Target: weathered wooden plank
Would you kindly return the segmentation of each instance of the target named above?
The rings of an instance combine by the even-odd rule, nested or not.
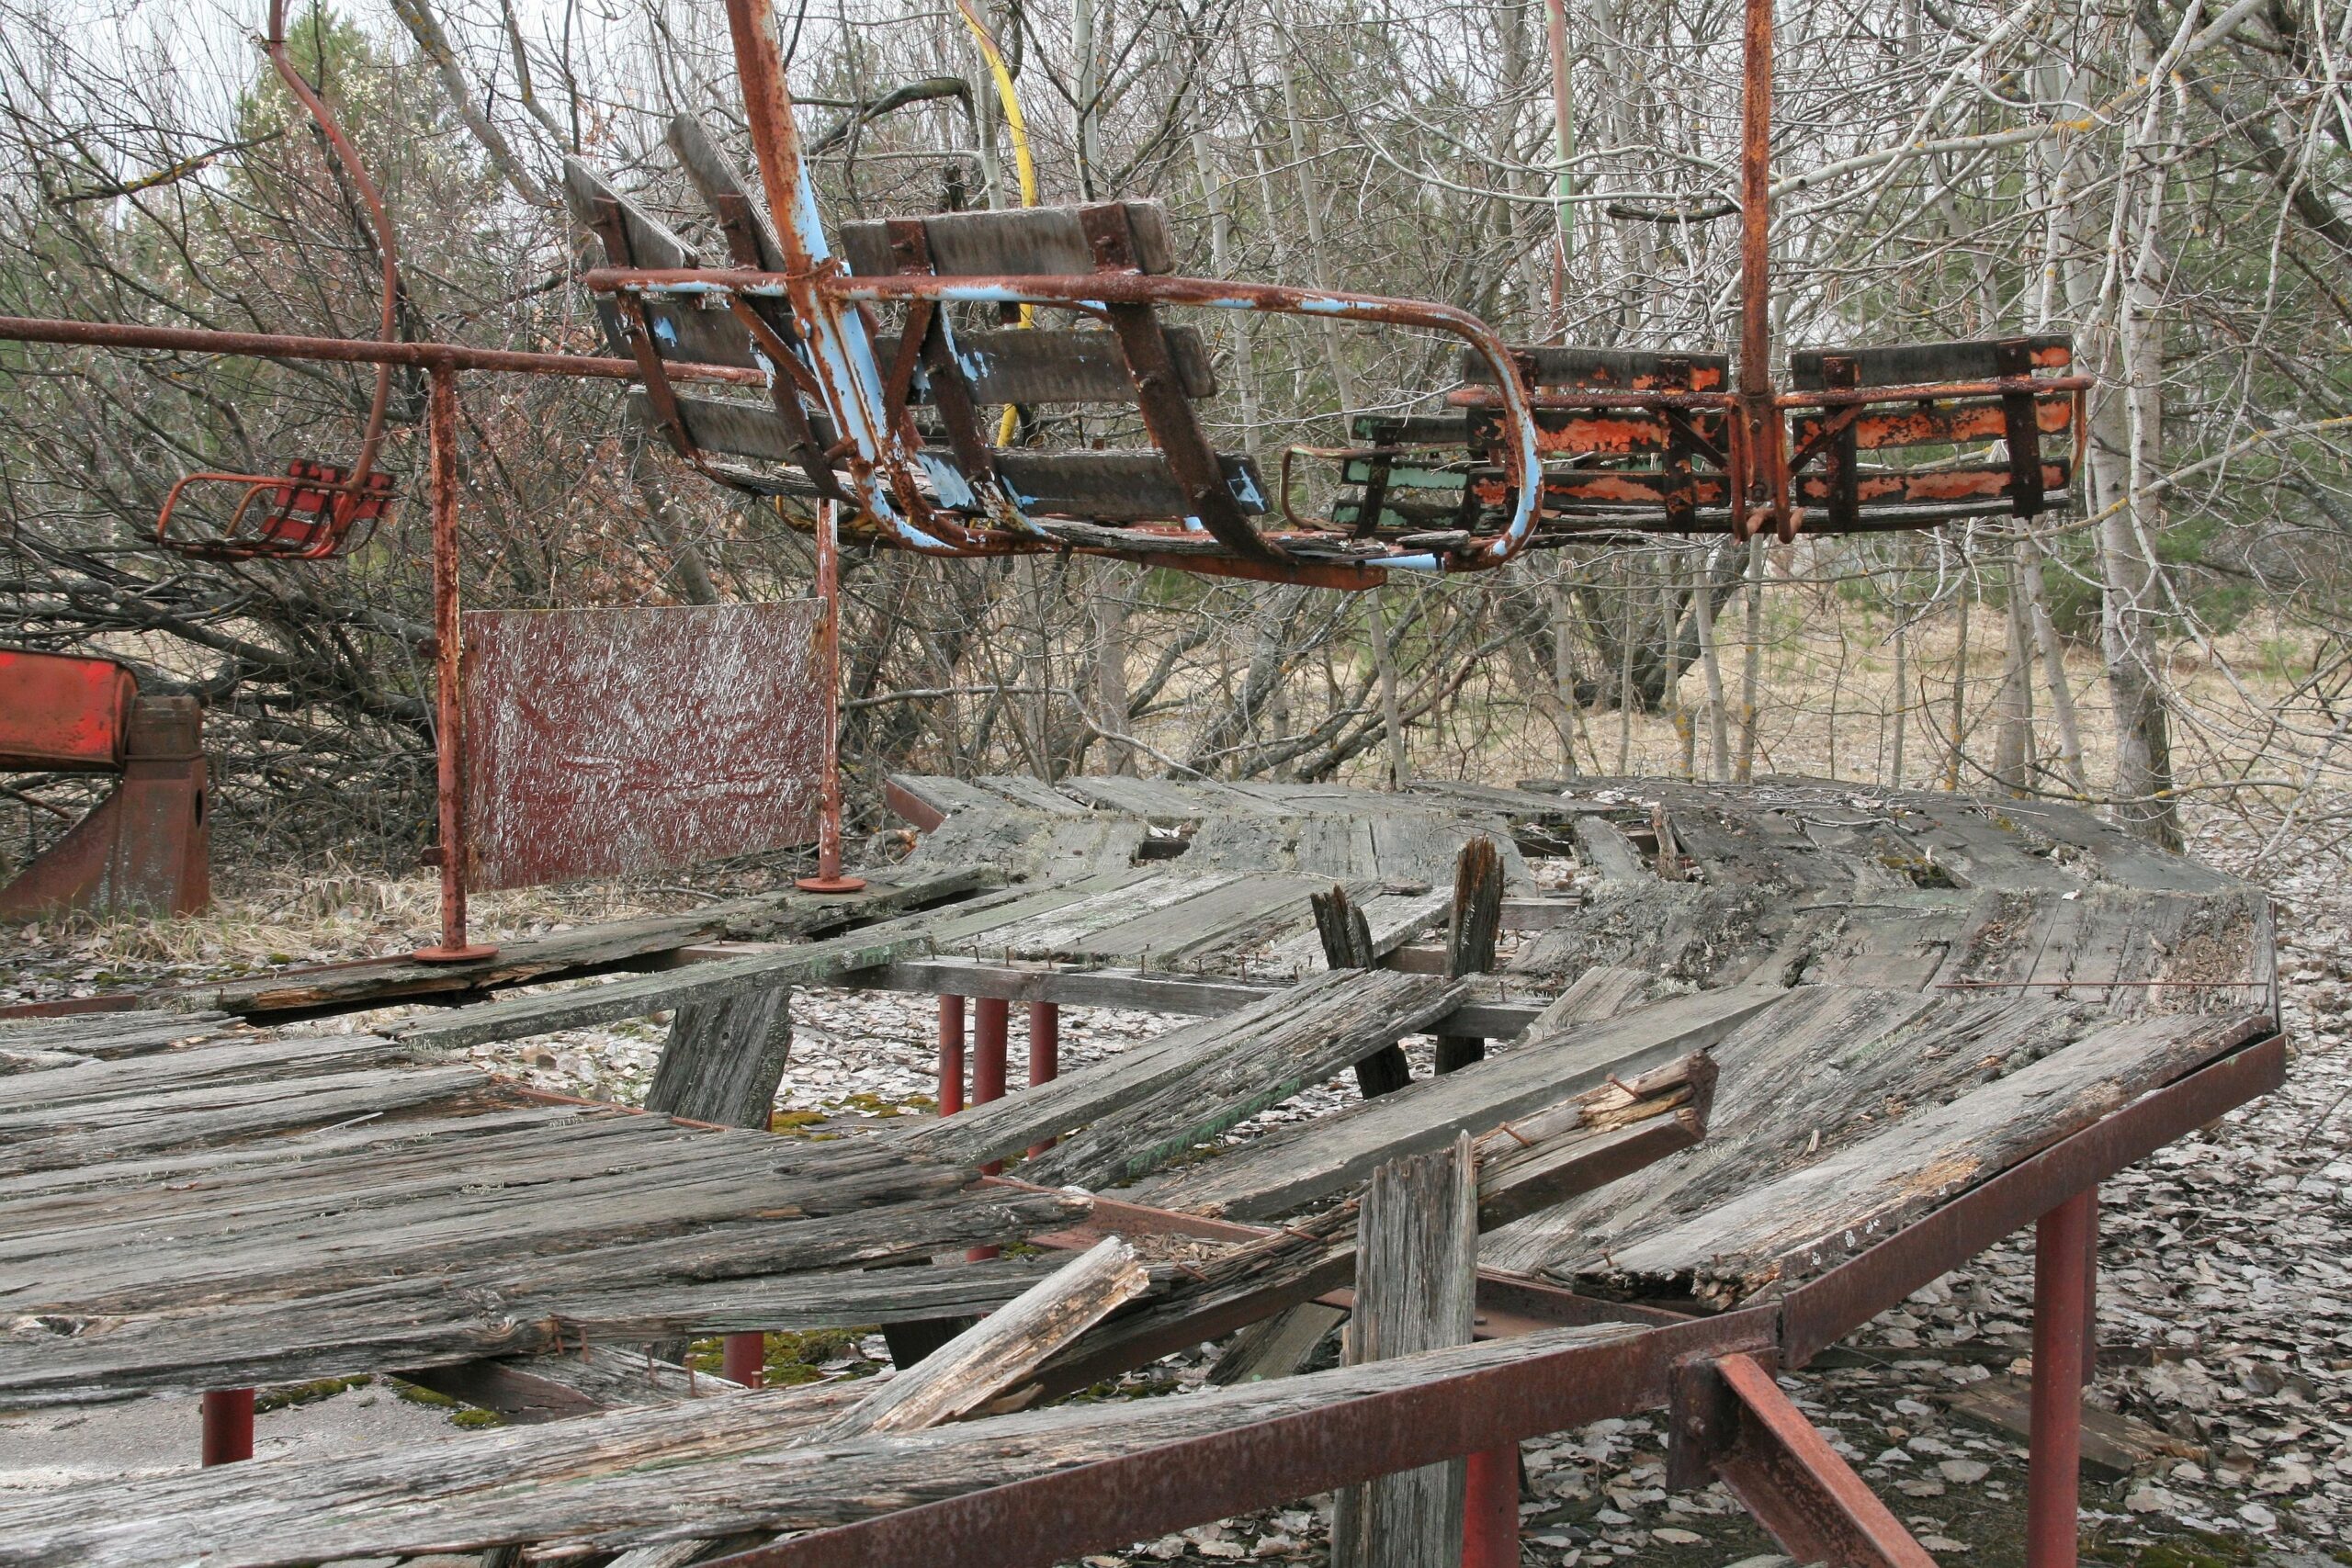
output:
[[[1956,1194],[2269,1029],[2267,1020],[2170,1015],[2138,1019],[2107,1027],[1969,1094],[1905,1117],[1877,1136],[1837,1149],[1807,1168],[1748,1189],[1686,1222],[1559,1273],[1623,1292],[1657,1293],[1670,1277],[1713,1304],[1725,1304],[1771,1284],[1791,1284],[1867,1247]]]
[[[1085,818],[1091,815],[1087,808],[1057,792],[1048,782],[1031,775],[1019,774],[985,775],[974,782],[983,790],[1023,807],[1053,816]]]
[[[1693,1056],[1643,1076],[1630,1085],[1612,1082],[1485,1133],[1478,1143],[1487,1153],[1478,1173],[1477,1225],[1482,1229],[1509,1224],[1574,1195],[1593,1190],[1694,1144],[1702,1136],[1713,1075],[1703,1057]],[[1046,1388],[1053,1393],[1085,1387],[1189,1345],[1224,1335],[1346,1285],[1356,1269],[1356,1213],[1362,1198],[1352,1196],[1184,1270],[1137,1312],[1107,1325],[1047,1369]]]
[[[51,1051],[104,1059],[140,1055],[231,1032],[232,1020],[223,1012],[186,1012],[170,1010],[128,1010],[48,1017],[0,1018],[0,1049],[15,1053]]]
[[[1080,276],[1095,271],[1095,257],[1078,207],[1043,207],[1022,209],[974,210],[928,215],[922,220],[933,269],[942,276]],[[1174,266],[1174,251],[1164,207],[1155,201],[1123,202],[1138,268],[1147,273],[1167,272]],[[838,241],[854,273],[865,276],[885,276],[897,272],[883,220],[861,220],[840,224]]]
[[[1491,838],[1475,837],[1464,845],[1457,859],[1449,911],[1445,973],[1453,978],[1486,972],[1495,966],[1505,882],[1498,849]],[[1435,1069],[1440,1075],[1453,1072],[1485,1057],[1485,1037],[1474,1034],[1440,1033],[1435,1040]]]
[[[1474,1323],[1476,1263],[1476,1177],[1469,1136],[1463,1133],[1451,1147],[1384,1164],[1374,1171],[1359,1214],[1356,1296],[1346,1334],[1343,1364],[1352,1366],[1471,1343]],[[1385,1476],[1338,1493],[1330,1556],[1334,1568],[1428,1568],[1456,1554],[1462,1536],[1464,1460],[1453,1461]]]
[[[1809,986],[1797,988],[1721,1041],[1711,1053],[1721,1071],[1708,1137],[1701,1146],[1660,1163],[1637,1186],[1562,1204],[1488,1238],[1487,1266],[1527,1274],[1575,1269],[1699,1217],[1766,1180],[1826,1158],[1926,1109],[1981,1091],[1978,1086],[2060,1049],[2092,1028],[2097,1010],[2046,998]]]
[[[850,895],[780,894],[728,901],[680,915],[607,923],[505,943],[492,959],[435,965],[401,959],[292,970],[237,981],[146,993],[155,1006],[220,1010],[247,1017],[344,1010],[407,997],[483,991],[618,967],[644,966],[638,962],[694,943],[726,937],[818,936],[854,922],[948,901],[1001,884],[1002,874],[984,865],[933,863],[869,877],[867,888]]]
[[[1199,1168],[1171,1173],[1139,1188],[1135,1199],[1156,1206],[1240,1218],[1273,1216],[1363,1181],[1382,1159],[1441,1145],[1461,1131],[1479,1131],[1618,1077],[1639,1073],[1715,1043],[1782,996],[1777,987],[1755,987],[1670,998],[1608,1021],[1574,1027],[1555,1037],[1524,1039],[1505,1052],[1442,1078],[1430,1079],[1306,1124],[1267,1135]]]
[[[780,986],[679,1005],[644,1101],[647,1110],[728,1126],[766,1129],[793,1042],[789,987]]]
[[[689,1004],[714,1002],[743,992],[827,982],[845,973],[930,951],[930,938],[921,934],[898,934],[886,926],[869,932],[740,959],[695,965],[662,974],[571,989],[552,995],[514,998],[461,1008],[443,1015],[389,1025],[387,1031],[417,1051],[447,1051],[495,1040],[510,1040],[637,1017]]]
[[[498,1412],[511,1425],[536,1425],[620,1407],[664,1405],[689,1399],[746,1393],[743,1385],[652,1356],[640,1348],[605,1345],[591,1355],[502,1358],[403,1370],[400,1378],[475,1406]]]
[[[989,1403],[1016,1393],[1043,1363],[1148,1285],[1149,1276],[1131,1245],[1114,1235],[1057,1269],[1020,1296],[811,1432],[807,1440],[827,1442],[876,1433],[912,1431],[969,1416]]]
[[[1381,971],[1343,971],[1305,982],[1285,994],[1290,1004],[1167,1085],[1098,1119],[1092,1125],[1031,1162],[1023,1173],[1034,1181],[1091,1187],[1146,1175],[1192,1148],[1452,1010],[1466,989],[1457,982]]]
[[[200,1558],[211,1568],[281,1568],[334,1559],[478,1551],[506,1542],[546,1541],[580,1553],[740,1531],[820,1529],[924,1499],[948,1496],[1461,1373],[1508,1365],[1532,1355],[1617,1354],[1645,1329],[1597,1324],[1165,1399],[1073,1404],[833,1445],[789,1446],[781,1439],[864,1391],[835,1386],[774,1391],[513,1431],[487,1440],[472,1435],[327,1459],[291,1457],[264,1465],[223,1466],[190,1474],[76,1487],[0,1505],[0,1562],[14,1568],[130,1568]]]
[[[1100,330],[1039,327],[1023,330],[958,329],[954,335],[956,361],[969,385],[973,402],[983,404],[1135,404],[1136,392],[1115,333]],[[1215,397],[1217,385],[1211,359],[1197,327],[1173,326],[1164,329],[1183,394],[1196,400]],[[900,337],[892,332],[876,336],[876,356],[886,366],[893,362]]]
[[[1605,882],[1639,886],[1655,882],[1656,874],[1622,829],[1601,816],[1587,815],[1576,818],[1572,829],[1578,849]]]

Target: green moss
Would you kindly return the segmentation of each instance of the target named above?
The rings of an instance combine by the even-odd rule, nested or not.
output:
[[[433,1407],[455,1409],[462,1408],[462,1402],[438,1392],[397,1379],[388,1380],[396,1396],[406,1402]]]
[[[788,1132],[806,1127],[813,1123],[820,1123],[826,1120],[823,1112],[803,1110],[775,1111],[771,1117],[769,1125],[772,1132]]]
[[[461,1428],[473,1429],[499,1427],[505,1425],[505,1418],[496,1412],[479,1408],[467,1408],[459,1411],[450,1418],[452,1425]]]
[[[369,1383],[372,1379],[368,1373],[347,1377],[324,1379],[294,1385],[288,1385],[264,1390],[256,1394],[254,1406],[257,1414],[313,1403]]]

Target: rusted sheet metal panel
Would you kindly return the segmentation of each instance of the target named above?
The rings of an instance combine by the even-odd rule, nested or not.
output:
[[[135,680],[128,670],[110,660],[0,649],[0,770],[119,772],[124,761],[130,710],[136,693]]]
[[[467,613],[464,617],[465,819],[469,886],[481,889],[518,886],[584,875],[641,872],[808,841],[815,832],[826,707],[814,673],[821,611],[813,600],[766,604]]]

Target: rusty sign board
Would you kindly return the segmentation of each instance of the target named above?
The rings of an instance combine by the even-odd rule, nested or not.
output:
[[[827,710],[815,675],[821,608],[815,600],[761,604],[468,612],[464,617],[464,813],[469,886],[488,890],[587,875],[637,873],[809,841],[815,830]]]

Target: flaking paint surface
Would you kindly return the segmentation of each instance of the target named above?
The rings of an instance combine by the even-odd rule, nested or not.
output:
[[[814,600],[775,604],[467,613],[464,617],[466,827],[469,886],[491,890],[590,875],[638,873],[809,841],[815,830],[825,712],[814,653],[820,610]]]

